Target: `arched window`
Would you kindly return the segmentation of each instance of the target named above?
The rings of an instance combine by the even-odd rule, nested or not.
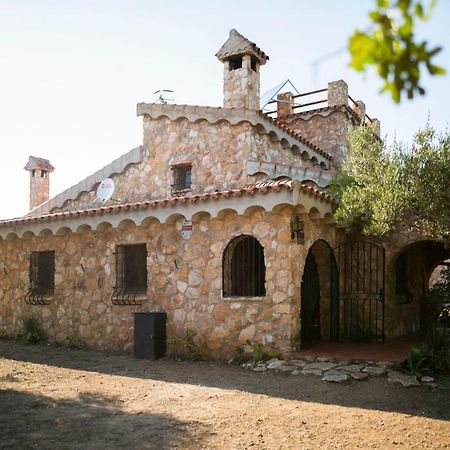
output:
[[[242,235],[233,239],[227,246],[224,252],[223,259],[223,297],[243,296],[247,297],[262,296],[266,295],[265,286],[265,273],[264,250],[261,244],[254,237],[246,235]]]

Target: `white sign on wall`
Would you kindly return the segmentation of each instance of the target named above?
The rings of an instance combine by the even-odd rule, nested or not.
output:
[[[182,225],[181,232],[182,238],[186,239],[190,239],[192,236],[192,222],[191,220],[187,220],[185,219]]]

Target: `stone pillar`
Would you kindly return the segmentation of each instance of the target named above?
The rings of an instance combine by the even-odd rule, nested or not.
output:
[[[247,54],[248,55],[243,55],[242,60],[242,68],[245,69],[251,69],[251,56]]]
[[[286,92],[277,95],[277,118],[285,118],[293,114],[293,94],[290,92]]]
[[[379,137],[380,137],[381,131],[381,125],[379,120],[375,118],[371,120],[373,121],[368,123],[375,135],[376,135]]]
[[[341,106],[343,105],[348,106],[348,86],[346,82],[342,80],[339,80],[328,83],[328,92],[327,94],[328,106]]]
[[[361,101],[356,101],[356,104],[353,109],[360,119],[363,124],[365,121],[366,108],[365,104]]]

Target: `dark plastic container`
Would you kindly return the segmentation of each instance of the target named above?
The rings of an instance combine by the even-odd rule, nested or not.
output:
[[[153,360],[163,357],[166,352],[166,325],[167,315],[163,312],[158,312],[144,313],[140,312],[138,313],[134,313],[134,357]]]

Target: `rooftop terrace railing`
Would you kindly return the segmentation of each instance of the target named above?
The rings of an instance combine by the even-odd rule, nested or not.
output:
[[[288,99],[279,98],[270,100],[267,105],[274,104],[279,105],[280,103],[289,104],[293,114],[311,111],[325,107],[331,106],[329,103],[329,88],[324,88],[293,95]],[[348,101],[341,104],[347,104],[356,115],[360,116],[360,105],[350,95],[346,94]],[[267,115],[274,118],[278,116],[280,111],[279,107],[275,109],[267,111],[262,111]],[[373,123],[374,120],[368,114],[364,112],[364,118],[363,123],[368,125]],[[295,100],[300,98],[303,100],[308,100],[304,103],[300,103]],[[321,94],[326,93],[326,96],[322,95]]]

